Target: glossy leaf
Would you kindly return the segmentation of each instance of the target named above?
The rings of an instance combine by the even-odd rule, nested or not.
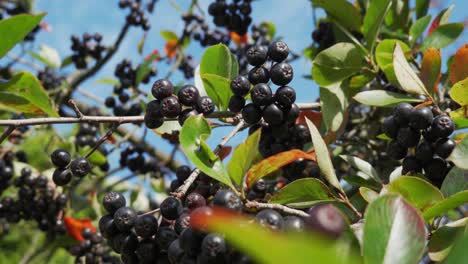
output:
[[[409,93],[414,94],[418,94],[429,95],[422,82],[410,66],[405,57],[404,53],[402,49],[398,43],[396,43],[393,55],[393,61],[394,71],[399,84],[403,90]]]
[[[362,20],[361,14],[359,13],[358,9],[349,2],[345,0],[311,0],[315,7],[320,7],[324,9],[330,17],[331,17],[343,26],[353,31],[360,31]]]
[[[306,122],[311,134],[312,141],[317,157],[317,162],[319,166],[322,173],[329,183],[333,186],[343,192],[343,190],[336,175],[335,170],[331,161],[329,151],[327,146],[315,125],[308,119],[306,117]]]
[[[53,108],[46,92],[38,80],[33,74],[26,72],[20,72],[13,76],[8,82],[0,83],[0,92],[3,94],[0,98],[0,104],[6,105],[7,107],[27,113],[36,114],[41,114],[45,113],[54,117],[59,116]]]
[[[370,163],[361,159],[357,157],[344,155],[340,155],[340,159],[341,158],[347,162],[348,164],[369,176],[378,182],[381,182],[377,172]]]
[[[0,20],[0,36],[2,36],[2,39],[0,43],[0,58],[2,58],[8,51],[14,47],[17,43],[22,41],[26,35],[36,27],[45,15],[45,13],[40,14],[36,15],[23,14],[14,16],[7,19]]]
[[[465,137],[462,141],[457,144],[455,148],[447,159],[453,162],[459,168],[467,170],[468,168],[468,162],[466,162],[468,159],[468,137]]]
[[[138,86],[143,79],[150,73],[152,69],[151,65],[156,59],[160,57],[158,53],[154,53],[156,54],[153,54],[142,63],[138,66],[135,79],[135,84]]]
[[[198,116],[190,116],[185,122],[180,132],[180,144],[184,152],[190,160],[196,167],[209,176],[231,187],[233,187],[228,174],[220,158],[214,154],[204,141],[211,135],[211,128],[207,121],[200,115]]]
[[[252,134],[242,143],[235,148],[233,155],[227,166],[228,173],[231,178],[237,185],[242,186],[242,181],[244,176],[249,169],[252,164],[254,159],[258,154],[258,146],[260,138],[261,130],[259,129]]]
[[[374,45],[378,37],[380,29],[386,15],[390,8],[392,1],[390,0],[382,0],[380,1],[371,1],[366,13],[363,24],[362,29],[363,34],[366,41],[367,47],[372,53]]]
[[[459,235],[446,259],[443,263],[446,264],[457,264],[466,262],[467,257],[467,253],[466,249],[468,248],[468,231],[466,227],[465,228],[464,232]]]
[[[442,215],[451,210],[455,208],[464,204],[468,203],[468,191],[463,191],[455,194],[443,200],[424,211],[423,216],[426,221],[428,221],[434,218],[434,217]]]
[[[345,93],[347,88],[345,83],[341,82],[342,83],[336,83],[329,86],[320,88],[320,100],[322,108],[322,115],[324,123],[328,131],[338,131],[342,124],[345,118],[345,112],[348,106],[348,99],[346,93]]]
[[[163,30],[159,32],[161,33],[160,34],[166,42],[168,41],[172,41],[176,40],[177,41],[178,39],[177,35],[173,31]]]
[[[450,91],[450,94],[451,98],[459,104],[463,106],[468,105],[468,76],[467,78],[454,84]]]
[[[392,3],[390,8],[385,18],[385,23],[389,28],[390,29],[395,30],[399,30],[406,29],[409,21],[410,16],[409,15],[409,1],[405,0],[392,0]]]
[[[388,186],[387,190],[391,193],[395,193],[399,194],[405,198],[410,204],[422,211],[430,207],[444,199],[443,194],[434,186],[428,182],[420,178],[416,177],[406,176],[402,176],[391,182]]]
[[[460,129],[463,128],[467,128],[468,126],[468,114],[464,112],[467,111],[464,109],[468,107],[467,105],[456,110],[450,112],[449,114],[450,116],[453,120],[455,124],[456,128]]]
[[[446,47],[457,39],[463,31],[464,27],[463,23],[452,23],[450,24],[446,24],[438,26],[430,35],[425,38],[421,45],[421,50],[424,51],[428,48],[432,47],[433,48],[440,49]]]
[[[304,202],[319,201],[330,201],[334,200],[333,196],[328,188],[324,183],[317,179],[313,178],[304,178],[293,181],[285,186],[272,196],[269,202],[279,204],[285,204],[292,207],[297,207],[294,205],[300,204]]]
[[[321,86],[327,86],[331,84],[339,82],[360,71],[363,65],[363,57],[361,51],[354,44],[348,43],[339,43],[320,52],[315,58],[313,62],[312,75],[317,84]]]
[[[102,78],[95,81],[96,84],[106,84],[114,86],[120,85],[120,84],[119,80],[118,80],[114,78]]]
[[[358,187],[365,187],[373,190],[378,191],[382,188],[382,185],[374,180],[368,175],[360,171],[359,171],[354,175],[355,174],[345,175],[341,178],[350,184],[355,186]]]
[[[60,68],[62,62],[57,50],[54,49],[46,45],[40,45],[39,51],[38,53],[32,52],[29,53],[30,55],[36,59],[37,59],[42,62],[46,65],[52,68]]]
[[[449,68],[449,78],[451,83],[454,84],[468,77],[468,44],[464,44],[461,48],[457,50],[456,54],[454,56]]]
[[[383,90],[373,90],[369,91],[365,91],[357,94],[352,98],[360,103],[366,105],[373,106],[386,107],[390,107],[401,102],[421,102],[421,99],[416,98],[400,93],[391,92]]]
[[[432,233],[428,246],[428,253],[431,260],[436,261],[441,261],[445,259],[449,253],[459,233],[464,231],[465,227],[468,223],[468,217],[466,217],[447,224],[439,228]]]
[[[428,48],[423,57],[421,64],[420,76],[423,83],[430,95],[434,96],[434,94],[438,89],[438,83],[440,78],[441,64],[441,56],[439,50],[432,48]]]
[[[380,194],[375,191],[366,187],[361,187],[360,186],[359,191],[361,195],[369,204],[378,199],[379,195]]]
[[[270,22],[262,22],[260,25],[260,27],[264,27],[267,28],[268,32],[268,36],[273,39],[273,38],[275,35],[276,31],[276,27],[274,23]]]
[[[404,53],[407,60],[411,58],[411,49],[403,42],[399,40],[393,39],[385,39],[378,44],[375,51],[375,58],[377,63],[380,68],[385,74],[388,80],[392,83],[397,83],[397,79],[393,67],[393,55],[396,43],[398,43],[403,50]]]
[[[425,16],[420,18],[416,21],[414,23],[410,28],[409,35],[409,41],[410,45],[414,45],[418,39],[422,36],[425,30],[429,24],[431,20],[431,15],[427,15]]]
[[[107,158],[98,150],[96,150],[88,158],[91,163],[98,166],[103,165],[107,162]],[[83,148],[80,148],[78,152],[79,152],[81,156],[84,156],[91,151],[92,148],[88,146],[87,146]]]
[[[365,263],[373,264],[376,263],[390,263],[409,264],[418,263],[424,252],[426,240],[426,233],[425,224],[418,211],[400,197],[395,195],[386,195],[377,199],[368,206],[364,220],[363,253]]]
[[[255,182],[273,172],[294,161],[298,159],[316,160],[316,156],[309,154],[297,149],[293,149],[293,150],[282,152],[264,159],[250,168],[247,174],[246,181],[247,187],[250,188]]]
[[[464,170],[457,167],[453,167],[446,176],[443,182],[441,188],[441,192],[445,195],[443,196],[447,197],[451,196],[461,191],[463,191],[468,190],[468,170]]]
[[[426,15],[429,7],[430,1],[431,0],[416,0],[416,8],[415,6],[416,16],[417,18],[421,18],[421,17]]]
[[[201,77],[205,88],[210,97],[215,101],[220,111],[227,110],[230,98],[234,95],[233,94],[230,88],[230,80],[224,77],[218,75],[212,74],[202,74]]]

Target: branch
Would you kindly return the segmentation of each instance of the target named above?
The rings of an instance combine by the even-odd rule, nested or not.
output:
[[[18,56],[14,55],[10,53],[7,53],[7,57],[11,58],[12,59],[16,62],[20,63],[26,66],[28,66],[37,71],[41,71],[43,69],[40,66],[33,63]]]
[[[10,126],[4,131],[0,137],[0,145],[16,128],[16,126],[12,125]]]
[[[310,215],[303,211],[295,209],[282,205],[278,204],[274,204],[262,203],[254,201],[248,201],[244,204],[247,208],[264,209],[273,209],[281,211],[287,214],[300,216],[301,217],[307,217]]]

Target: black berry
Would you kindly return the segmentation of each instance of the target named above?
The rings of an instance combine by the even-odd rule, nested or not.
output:
[[[283,86],[278,89],[275,94],[274,98],[279,105],[286,109],[289,109],[296,99],[296,94],[294,89],[288,86]]]
[[[246,55],[247,59],[249,64],[253,66],[259,66],[265,63],[267,58],[267,50],[265,47],[261,46],[253,46],[247,50]]]
[[[423,129],[425,129],[430,126],[433,119],[433,115],[431,110],[427,107],[424,107],[420,108],[415,108],[411,113],[409,117],[409,126],[414,129],[418,130]]]
[[[81,157],[72,161],[70,167],[71,171],[75,177],[76,176],[79,177],[83,177],[87,175],[91,170],[91,165],[88,159],[86,158]]]
[[[162,202],[160,207],[161,213],[163,217],[169,220],[176,220],[180,215],[181,214],[183,209],[182,204],[180,200],[174,197],[168,197]]]
[[[263,118],[267,123],[275,125],[280,124],[283,122],[283,112],[281,108],[275,104],[274,103],[267,106],[263,109]]]
[[[435,117],[433,121],[432,122],[431,128],[434,135],[440,138],[444,138],[449,136],[454,130],[454,125],[453,121],[449,116],[445,115],[440,115],[436,117]]]
[[[124,196],[118,192],[111,191],[111,192],[106,193],[103,199],[103,205],[106,210],[110,213],[113,213],[120,208],[125,206],[126,205],[126,201]]]
[[[400,103],[394,108],[393,113],[394,118],[398,125],[402,126],[406,126],[409,122],[410,116],[413,110],[413,106],[407,103]]]
[[[333,238],[337,238],[342,234],[345,229],[345,221],[343,216],[337,208],[331,204],[320,204],[308,209],[309,216],[304,219],[306,227],[312,230],[323,234]]]
[[[417,173],[422,171],[422,167],[421,163],[417,160],[415,156],[408,156],[404,158],[402,164],[402,174],[404,175],[410,173]]]
[[[414,147],[418,144],[420,137],[420,132],[416,131],[409,127],[403,127],[398,130],[398,133],[397,140],[400,145],[406,147]]]
[[[251,92],[251,98],[254,104],[258,106],[264,106],[270,104],[272,101],[272,91],[270,87],[266,84],[265,83],[261,83],[255,85]]]
[[[242,96],[235,95],[230,98],[230,99],[228,107],[230,111],[236,113],[240,112],[245,105],[245,98]]]
[[[199,92],[197,88],[195,86],[191,85],[185,85],[179,90],[178,94],[178,98],[181,104],[185,105],[186,106],[190,106],[194,105],[197,101],[199,97]]]
[[[267,227],[273,230],[282,230],[283,228],[284,222],[283,218],[279,213],[272,209],[264,209],[258,213],[257,214],[255,218],[257,222],[261,225],[265,227]]]
[[[262,66],[258,66],[260,67],[255,67],[250,70],[248,74],[248,80],[249,80],[251,84],[255,85],[261,83],[268,83],[268,82],[270,79],[270,74],[268,70],[264,67]]]
[[[157,80],[153,85],[151,91],[154,97],[160,100],[161,100],[172,95],[173,93],[173,85],[169,80],[165,79],[159,79],[161,80]]]
[[[144,238],[149,238],[157,233],[158,229],[158,222],[156,218],[152,215],[144,215],[137,218],[134,225],[134,228],[137,235]]]
[[[393,139],[397,137],[398,131],[398,125],[393,116],[389,116],[384,119],[383,126],[383,132],[389,137]]]
[[[446,138],[445,138],[438,140],[436,143],[435,149],[435,153],[440,157],[445,159],[446,158],[451,154],[453,150],[456,146],[455,142],[453,140]]]
[[[250,83],[248,79],[246,77],[239,75],[232,80],[230,84],[231,91],[235,94],[233,95],[243,96],[247,95],[250,90]]]
[[[121,207],[115,212],[114,217],[114,222],[119,231],[125,232],[129,231],[133,226],[138,216],[136,212],[133,208],[127,207]]]
[[[407,154],[408,149],[405,147],[399,144],[397,140],[393,140],[388,144],[387,151],[387,155],[393,159],[398,160],[403,159]]]
[[[59,168],[65,168],[70,163],[71,159],[71,157],[68,151],[62,149],[58,149],[54,151],[51,156],[51,160],[54,165],[55,166]]]
[[[206,96],[203,96],[198,98],[196,106],[196,110],[200,113],[205,114],[203,115],[208,115],[214,112],[215,108],[214,102],[210,97]]]
[[[290,64],[283,62],[275,64],[271,70],[271,79],[273,83],[280,86],[287,85],[293,78],[293,69]]]
[[[176,96],[169,96],[161,100],[161,111],[162,115],[169,118],[173,118],[177,117],[180,113],[181,109],[181,106]]]
[[[285,60],[288,57],[289,53],[289,49],[286,43],[285,43],[281,41],[274,41],[272,42],[271,42],[268,48],[268,52],[267,53],[270,59],[276,62],[281,62]]]
[[[213,200],[213,205],[227,208],[233,210],[237,211],[241,211],[242,209],[242,201],[239,196],[238,196],[231,190],[227,189],[225,190],[221,190],[216,193]]]
[[[261,120],[262,116],[262,113],[260,108],[259,108],[255,105],[251,103],[249,104],[247,104],[242,110],[242,116],[245,122],[249,124],[254,124]]]
[[[52,177],[55,184],[59,186],[62,186],[67,184],[71,181],[72,177],[72,174],[70,170],[69,169],[57,168],[54,172]]]

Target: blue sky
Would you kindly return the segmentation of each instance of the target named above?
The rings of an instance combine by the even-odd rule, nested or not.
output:
[[[118,8],[116,0],[112,1],[81,0],[77,1],[51,0],[37,0],[35,10],[49,12],[44,20],[52,26],[52,32],[41,32],[38,36],[36,44],[45,44],[58,50],[62,58],[70,54],[70,34],[76,34],[100,32],[103,36],[103,42],[109,44],[114,41],[125,18],[127,11],[123,11]],[[276,25],[276,34],[282,37],[292,50],[298,53],[311,43],[311,33],[314,27],[310,2],[306,0],[260,0],[253,2],[253,14],[254,22],[270,21]],[[139,63],[144,59],[137,51],[137,43],[143,36],[143,31],[139,28],[132,28],[116,56],[94,77],[82,84],[82,89],[89,91],[103,98],[111,93],[112,89],[111,85],[96,84],[95,80],[106,77],[113,77],[114,66],[124,58],[130,58],[135,65]],[[154,14],[150,16],[152,27],[148,34],[144,49],[143,56],[147,55],[154,49],[162,50],[164,46],[164,41],[158,32],[162,30],[172,30],[177,33],[181,32],[183,24],[180,18],[180,13],[172,6],[168,0],[159,0],[156,6]],[[298,92],[298,102],[313,102],[318,96],[318,88],[313,81],[307,80],[300,76],[310,73],[311,63],[302,58],[294,63],[295,78],[291,84]],[[430,11],[433,17],[443,8],[455,3],[456,7],[451,16],[450,22],[461,22],[467,19],[466,10],[468,2],[461,0],[451,0],[449,1],[440,1],[440,6]],[[455,50],[468,40],[466,30],[456,43],[443,50],[443,59],[447,58],[449,54],[453,54]],[[149,133],[149,141],[158,143],[158,148],[170,152],[170,145],[159,140],[156,136]],[[193,43],[189,49],[189,53],[193,54],[196,60],[199,61],[203,51],[197,43]],[[217,129],[209,143],[216,144],[224,134],[229,133],[224,129]],[[164,62],[158,65],[159,76],[163,76],[169,68]],[[186,10],[190,0],[173,0]],[[232,141],[234,145],[240,143],[246,133],[239,135]],[[210,0],[200,0],[200,6],[206,11]],[[176,83],[183,80],[181,74],[175,74],[172,80]],[[150,85],[140,87],[144,90],[149,91]],[[323,16],[323,12],[317,11],[317,17]]]

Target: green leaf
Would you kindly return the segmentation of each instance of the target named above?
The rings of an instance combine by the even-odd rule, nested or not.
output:
[[[268,33],[268,35],[270,38],[271,40],[275,35],[276,31],[276,27],[274,23],[270,22],[262,22],[260,25],[260,27],[263,27],[267,29]]]
[[[30,55],[36,59],[37,59],[42,62],[46,65],[52,68],[56,69],[61,67],[61,59],[57,51],[57,50],[54,49],[45,45],[40,45],[40,48],[38,53],[33,52],[29,52]]]
[[[213,153],[206,145],[205,141],[211,134],[211,128],[207,121],[200,115],[198,116],[192,116],[187,119],[182,127],[179,138],[182,149],[189,159],[198,169],[214,179],[219,181],[233,188],[233,186],[228,174],[220,158]]]
[[[2,95],[0,100],[0,104],[6,105],[7,107],[27,113],[38,114],[46,113],[50,116],[57,117],[57,113],[53,108],[46,92],[34,75],[28,72],[20,72],[15,74],[12,79],[4,83],[0,83],[0,91]]]
[[[450,90],[450,97],[459,104],[463,106],[468,105],[468,78],[465,78],[465,79],[454,84]]]
[[[451,196],[461,191],[468,190],[468,170],[464,170],[457,167],[453,167],[446,176],[443,182],[441,188],[441,192],[445,195],[443,196],[447,197]]]
[[[430,47],[438,49],[444,48],[453,42],[459,37],[462,32],[464,28],[463,23],[451,23],[449,24],[439,25],[432,33],[423,40],[420,50],[423,51]]]
[[[428,92],[425,88],[422,82],[410,66],[406,59],[403,51],[400,45],[396,43],[393,55],[393,61],[394,71],[399,84],[403,90],[411,94],[422,94],[430,96]]]
[[[61,63],[61,69],[62,69],[72,64],[73,63],[72,56],[68,56],[64,58]]]
[[[0,21],[0,36],[2,36],[2,39],[0,43],[0,59],[11,49],[19,42],[21,42],[27,34],[35,28],[46,14],[42,13],[37,15],[29,15],[23,14],[14,16]]]
[[[98,150],[97,150],[93,152],[88,158],[91,163],[97,166],[99,166],[104,164],[107,162],[107,158]],[[87,147],[80,148],[78,152],[80,155],[84,157],[86,154],[90,152],[92,148],[89,146],[85,146]]]
[[[457,144],[455,148],[447,159],[451,161],[458,167],[462,169],[468,170],[468,162],[466,162],[468,159],[468,137],[465,137],[462,141]]]
[[[381,26],[386,15],[390,8],[392,0],[381,0],[379,1],[371,1],[368,9],[364,18],[363,26],[362,27],[362,31],[364,35],[368,49],[372,52],[374,47],[375,41],[377,40]]]
[[[432,18],[432,16],[431,15],[427,15],[425,16],[420,18],[410,27],[409,34],[409,42],[412,47],[416,42],[423,34],[425,30],[429,24]]]
[[[416,16],[418,19],[426,15],[429,7],[430,1],[431,0],[416,0],[416,6],[415,8],[416,12]]]
[[[425,224],[418,211],[406,202],[401,197],[394,195],[386,195],[377,199],[368,206],[364,219],[363,252],[365,263],[373,264],[376,263],[388,263],[411,264],[418,263],[424,252],[426,240],[426,233]]]
[[[326,87],[320,87],[320,101],[322,108],[322,114],[324,123],[326,126],[328,131],[332,131],[334,132],[338,131],[342,124],[345,118],[345,112],[349,104],[347,96],[345,93],[347,88],[345,83],[341,82],[342,83],[336,83]]]
[[[377,172],[370,163],[361,159],[357,157],[344,155],[340,155],[340,159],[341,158],[347,162],[348,164],[369,176],[376,181],[380,183],[381,183],[381,179],[379,177]]]
[[[155,53],[151,55],[150,58],[145,59],[143,63],[142,63],[138,66],[136,75],[135,84],[137,87],[146,76],[151,72],[152,68],[151,64],[158,58],[159,58],[159,54]]]
[[[163,30],[161,32],[160,30],[160,35],[162,36],[165,41],[178,40],[178,38],[176,34],[173,31]]]
[[[294,181],[288,184],[281,189],[275,194],[272,197],[269,202],[279,204],[285,204],[292,207],[296,207],[294,205],[300,204],[304,202],[319,201],[330,201],[334,200],[334,198],[327,186],[319,180],[314,178],[302,178]]]
[[[121,84],[120,83],[119,80],[118,80],[114,78],[102,78],[95,81],[96,84],[108,84],[113,86],[117,86]]]
[[[446,264],[457,264],[466,262],[467,257],[467,253],[466,250],[468,247],[468,231],[466,227],[463,233],[459,235],[447,258],[443,263]]]
[[[233,153],[232,157],[227,166],[228,173],[231,178],[237,185],[242,186],[242,181],[244,176],[252,164],[253,160],[257,156],[258,152],[258,145],[259,143],[261,130],[259,129],[252,134],[242,143],[236,147]]]
[[[204,87],[208,95],[213,99],[220,110],[225,110],[228,106],[229,99],[232,94],[229,85],[230,80],[231,80],[238,75],[238,65],[237,61],[230,51],[228,47],[222,44],[218,44],[210,47],[205,51],[201,60],[200,69],[200,75],[202,79]],[[215,85],[220,85],[219,87]]]
[[[359,191],[361,195],[369,204],[373,202],[377,199],[379,198],[379,193],[378,193],[375,191],[366,187],[361,187],[360,186]]]
[[[428,221],[432,219],[437,216],[443,215],[444,214],[450,210],[462,205],[468,203],[468,191],[463,191],[455,194],[443,200],[424,211],[423,216],[426,221]]]
[[[397,79],[393,67],[393,53],[397,42],[402,48],[407,60],[408,59],[411,59],[412,55],[411,54],[411,49],[403,42],[399,40],[393,39],[385,39],[378,44],[375,51],[375,58],[377,63],[380,68],[385,74],[388,80],[392,83],[397,84]]]
[[[379,191],[382,187],[383,186],[371,178],[366,174],[359,171],[355,175],[349,174],[351,175],[343,175],[342,179],[350,184],[355,186],[358,187],[364,187],[377,191]]]
[[[329,151],[327,146],[320,134],[320,133],[313,123],[307,118],[304,118],[310,131],[313,145],[317,156],[317,162],[323,175],[331,185],[343,192],[344,192],[342,188],[336,175],[335,170],[331,161]]]
[[[363,66],[363,57],[360,49],[353,44],[349,43],[338,43],[331,47],[320,52],[315,58],[313,62],[312,75],[317,84],[321,86],[327,86],[331,84],[339,82],[360,71]]]
[[[421,102],[422,100],[404,94],[386,91],[384,90],[372,90],[370,91],[365,91],[357,94],[352,98],[360,103],[366,105],[373,106],[386,107],[390,107],[401,102]]]
[[[390,28],[388,29],[397,30],[404,30],[408,24],[409,18],[409,1],[405,0],[392,0],[393,2],[390,9],[387,14],[385,18],[385,24]]]
[[[428,253],[431,260],[436,261],[441,261],[445,259],[449,253],[459,233],[464,231],[465,227],[468,223],[468,217],[466,217],[447,224],[439,228],[432,233],[428,246]]]
[[[387,190],[391,193],[395,193],[399,194],[405,198],[410,204],[422,211],[443,200],[444,198],[441,192],[434,186],[428,182],[420,178],[416,177],[406,176],[402,176],[391,182],[388,186]]]
[[[345,27],[353,31],[359,32],[362,23],[362,19],[361,15],[356,7],[349,2],[345,0],[311,0],[313,4],[317,7],[321,7],[326,11],[328,15]]]

